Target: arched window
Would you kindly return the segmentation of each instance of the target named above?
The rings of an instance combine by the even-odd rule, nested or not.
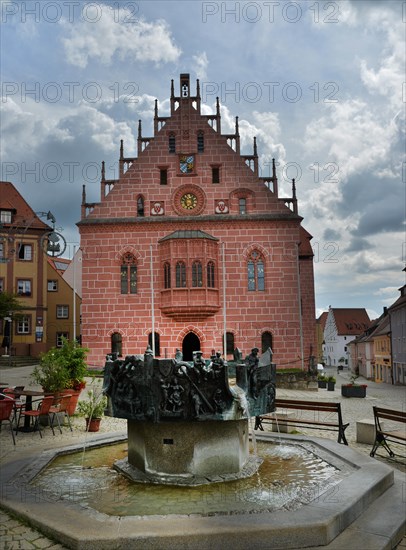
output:
[[[139,217],[143,217],[144,215],[144,198],[141,196],[140,195],[137,199],[137,216]]]
[[[177,262],[176,267],[176,287],[178,288],[182,288],[186,287],[186,266],[184,262]]]
[[[202,266],[200,261],[194,261],[192,265],[192,286],[195,287],[202,287],[203,285],[202,270]]]
[[[266,331],[262,333],[261,338],[261,343],[262,353],[265,353],[269,347],[273,352],[273,341],[272,334],[268,331]]]
[[[239,201],[239,213],[245,215],[246,213],[246,198],[240,198]]]
[[[111,335],[111,353],[113,354],[117,354],[117,356],[122,356],[122,335],[116,332]]]
[[[233,354],[235,348],[234,335],[232,332],[226,332],[226,352],[224,353],[224,337],[223,340],[223,353],[228,355]]]
[[[169,137],[168,147],[169,153],[175,153],[176,151],[176,141],[175,134],[170,134]]]
[[[155,332],[154,335],[155,352],[155,356],[160,356],[160,337],[159,333]],[[151,348],[152,349],[153,349],[152,342],[152,333],[149,333],[148,338],[148,343]]]
[[[210,288],[215,288],[215,266],[214,262],[210,261],[207,265],[207,287]]]
[[[171,267],[169,262],[165,262],[164,267],[164,288],[167,289],[171,288]]]
[[[200,152],[204,152],[204,133],[201,131],[199,131],[197,137],[197,150],[200,154]]]
[[[265,291],[265,279],[264,266],[263,259],[261,255],[258,251],[254,250],[250,255],[247,265],[248,287],[248,291]]]
[[[127,253],[122,257],[121,272],[121,294],[137,294],[137,267],[135,258],[132,253]]]

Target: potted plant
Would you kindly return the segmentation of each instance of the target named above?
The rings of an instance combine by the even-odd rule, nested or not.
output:
[[[73,415],[75,411],[79,396],[81,391],[86,385],[85,376],[87,372],[86,355],[89,350],[81,347],[75,342],[62,338],[62,347],[53,347],[48,352],[41,354],[39,365],[35,367],[32,376],[34,382],[42,386],[45,392],[59,395],[64,393],[72,395],[68,409],[68,414]]]
[[[66,369],[65,366],[59,363],[54,349],[51,349],[49,352],[41,354],[39,365],[35,366],[31,376],[34,383],[41,386],[46,394],[59,394],[69,383],[69,374]]]
[[[327,384],[327,380],[325,377],[324,373],[320,374],[319,374],[317,378],[318,384],[318,388],[326,388]]]
[[[107,397],[102,394],[102,390],[99,391],[91,389],[87,391],[87,399],[78,402],[78,408],[79,414],[85,417],[86,423],[86,431],[93,432],[99,431],[101,419],[104,414],[104,411],[107,405]]]
[[[327,379],[327,390],[330,391],[334,391],[335,387],[336,379],[334,376],[329,376]]]
[[[351,376],[350,383],[341,385],[341,392],[342,396],[347,397],[357,397],[362,398],[366,397],[366,392],[367,384],[357,384],[356,381],[359,375],[355,374]]]

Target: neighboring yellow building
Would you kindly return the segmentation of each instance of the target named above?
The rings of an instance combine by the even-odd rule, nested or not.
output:
[[[372,334],[374,351],[374,359],[373,372],[375,381],[380,382],[393,383],[391,346],[390,329],[390,322],[389,317],[387,314],[379,324],[377,328]]]
[[[0,182],[0,292],[9,292],[17,295],[23,307],[22,311],[0,320],[0,355],[24,356],[38,357],[39,354],[59,344],[62,335],[71,339],[80,337],[80,297],[76,293],[75,308],[73,304],[73,289],[63,278],[64,268],[69,267],[70,260],[57,257],[56,253],[51,259],[48,254],[53,244],[54,228],[41,221],[40,216],[54,221],[51,213],[35,213],[12,184],[8,182]],[[74,308],[76,313],[74,322]]]
[[[10,347],[12,355],[29,355],[36,356],[42,351],[46,351],[47,301],[46,285],[47,255],[44,249],[44,236],[53,229],[42,221],[21,196],[10,182],[0,182],[0,292],[5,291],[17,294],[24,308],[15,318],[9,316],[0,321],[0,328],[2,336],[0,343],[3,347],[0,353],[10,353]]]
[[[73,290],[63,277],[63,273],[70,263],[69,260],[60,258],[56,259],[48,259],[47,280],[47,295],[48,315],[47,338],[48,348],[55,346],[59,347],[62,343],[62,337],[69,339],[77,339],[80,335],[80,314],[81,300],[78,294],[75,293],[76,302],[74,307],[73,296]]]

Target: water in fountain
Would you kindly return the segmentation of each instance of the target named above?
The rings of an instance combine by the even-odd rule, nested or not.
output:
[[[198,514],[202,515],[270,511],[281,509],[295,509],[337,484],[344,474],[315,454],[315,449],[306,444],[281,446],[270,442],[258,441],[258,454],[263,462],[259,469],[259,475],[242,480],[192,487],[140,484],[134,483],[112,470],[114,459],[127,454],[127,444],[104,447],[100,449],[87,451],[83,467],[81,454],[72,454],[59,457],[40,475],[35,478],[34,484],[48,500],[64,498],[109,515],[128,516],[169,514]]]

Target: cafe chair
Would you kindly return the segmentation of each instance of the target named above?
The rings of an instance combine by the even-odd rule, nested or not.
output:
[[[21,393],[18,393],[24,390],[24,386],[14,386],[16,387],[6,388],[2,392],[13,399],[14,399],[13,416],[13,423],[14,421],[17,429],[17,423],[18,415],[20,411],[24,406],[24,402],[21,398]]]
[[[54,400],[54,396],[47,396],[42,399],[39,403],[37,410],[25,410],[25,406],[21,410],[18,418],[17,431],[19,426],[21,416],[28,417],[34,420],[35,418],[34,429],[38,429],[41,439],[42,437],[42,433],[39,420],[40,416],[44,416],[48,417],[50,425],[54,436],[55,434],[52,422],[52,418],[50,413],[50,409],[52,406]]]
[[[12,435],[13,442],[14,446],[16,443],[13,428],[13,421],[11,417],[13,416],[14,400],[3,394],[4,398],[0,400],[0,432],[3,421],[9,423],[11,435]]]
[[[71,425],[70,418],[68,410],[70,401],[72,396],[70,395],[65,395],[60,398],[59,402],[55,404],[49,409],[49,413],[52,414],[51,423],[51,427],[53,427],[54,421],[56,417],[60,433],[62,434],[61,425],[60,421],[59,414],[64,413],[64,418],[67,417],[69,427],[71,432],[73,431]]]

